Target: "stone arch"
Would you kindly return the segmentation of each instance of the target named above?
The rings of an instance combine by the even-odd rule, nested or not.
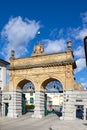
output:
[[[27,79],[22,79],[17,83],[16,90],[22,90],[23,87],[26,83],[31,82],[32,82],[33,86],[34,84],[31,80]],[[35,86],[34,85],[34,87],[35,87]]]
[[[9,87],[10,89],[13,88],[12,86],[14,85],[14,90],[19,91],[21,91],[20,87],[22,87],[22,85],[26,84],[28,82],[32,82],[35,87],[35,82],[29,77],[24,77],[26,78],[22,77],[16,77],[18,78],[14,78],[14,80],[12,80]]]
[[[60,82],[64,90],[65,86],[64,80],[63,80],[60,78],[55,76],[55,78],[53,75],[52,77],[48,77],[44,78],[44,79],[41,84],[41,90],[45,91],[44,90],[47,84],[48,83],[55,80],[56,81]]]
[[[32,83],[34,88],[35,88],[34,83],[29,78],[19,78],[18,81],[16,82],[16,91],[17,91],[17,93],[20,92],[20,95],[21,95],[20,102],[19,104],[20,104],[21,108],[20,109],[21,112],[20,112],[21,114],[26,114],[26,113],[28,109],[26,109],[26,105],[33,105],[34,106],[35,105],[35,90],[34,89],[29,89],[29,88],[24,91],[23,91],[23,88],[25,85],[29,85],[27,83],[31,82]],[[31,98],[33,99],[33,103],[32,104],[30,103]],[[30,94],[33,93],[33,95]],[[18,94],[17,94],[18,95]],[[18,99],[18,98],[17,98]],[[17,102],[17,101],[16,101]],[[33,111],[34,111],[34,110]]]
[[[44,107],[44,114],[47,115],[48,115],[48,113],[55,109],[57,112],[59,108],[60,110],[60,100],[62,100],[61,103],[62,109],[63,107],[63,93],[64,85],[65,85],[62,79],[57,77],[58,76],[54,76],[50,77],[45,77],[41,84],[41,89],[43,93],[39,92],[41,93],[39,94],[44,96],[40,96],[40,98],[44,99],[43,102],[41,101],[43,100],[39,101],[44,104],[43,109]],[[61,86],[62,89],[59,89],[59,90],[55,88],[49,89],[51,88],[49,87],[48,91],[47,89],[45,89],[49,83],[49,86],[50,86],[50,83],[55,82],[53,81],[58,81],[55,83],[58,83],[59,82]],[[51,106],[47,105],[50,103],[48,102],[52,102]],[[52,86],[53,88],[54,86],[52,84],[51,84]],[[60,114],[62,115],[62,111]],[[62,97],[61,99],[59,98]],[[44,92],[44,95],[43,94]]]

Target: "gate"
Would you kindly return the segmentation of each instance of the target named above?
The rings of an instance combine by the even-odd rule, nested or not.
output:
[[[45,115],[46,115],[50,114],[54,112],[52,106],[52,102],[48,100],[47,95],[46,93],[45,95]]]
[[[22,94],[22,114],[25,114],[26,112],[26,101],[25,94]]]
[[[47,94],[45,94],[45,115],[47,115]]]
[[[8,112],[8,103],[5,103],[5,116],[7,116]]]

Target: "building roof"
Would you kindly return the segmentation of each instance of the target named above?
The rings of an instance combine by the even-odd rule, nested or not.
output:
[[[5,65],[9,65],[10,63],[2,59],[0,59],[0,63],[4,64]]]

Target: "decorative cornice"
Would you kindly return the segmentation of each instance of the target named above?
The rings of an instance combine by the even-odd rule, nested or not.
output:
[[[28,65],[14,66],[10,66],[9,70],[14,70],[25,69],[32,68],[43,67],[47,67],[56,66],[60,66],[65,65],[63,66],[67,65],[71,65],[69,64],[73,65],[73,68],[76,68],[76,65],[74,61],[73,60],[69,60],[69,61],[55,62],[50,63],[36,64]]]

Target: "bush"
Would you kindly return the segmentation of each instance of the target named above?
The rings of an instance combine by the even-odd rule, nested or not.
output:
[[[33,105],[28,105],[27,103],[26,108],[27,109],[34,109],[36,107]]]

